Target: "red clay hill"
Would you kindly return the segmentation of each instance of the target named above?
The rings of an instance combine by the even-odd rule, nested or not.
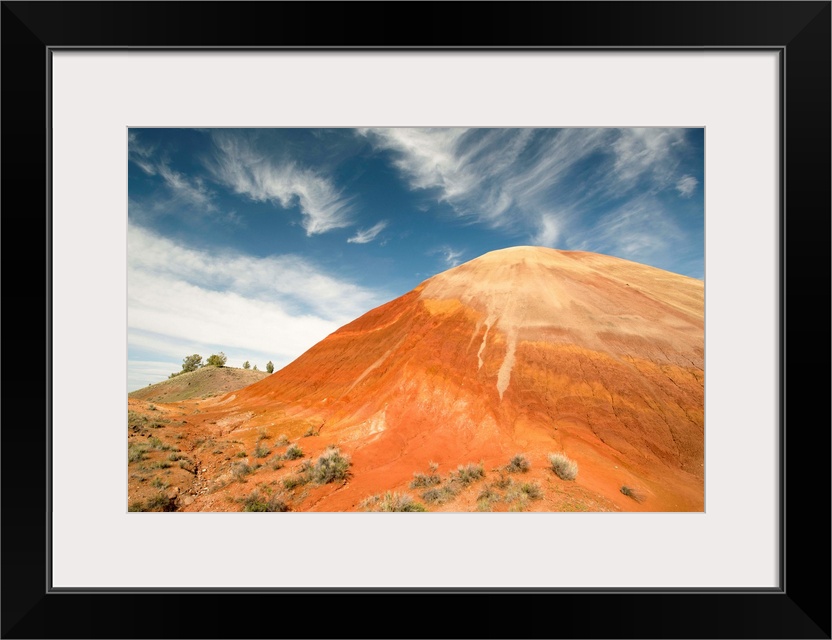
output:
[[[497,250],[430,278],[408,293],[371,311],[333,333],[277,373],[229,395],[202,403],[194,414],[190,405],[178,405],[182,415],[188,414],[181,440],[191,443],[196,436],[243,445],[243,451],[284,434],[313,462],[329,446],[335,445],[352,461],[346,481],[306,485],[301,493],[287,480],[304,461],[264,466],[247,477],[245,488],[225,483],[234,457],[192,452],[213,470],[202,489],[178,504],[183,510],[239,510],[245,494],[258,486],[262,494],[279,495],[290,510],[342,511],[364,509],[385,492],[405,493],[431,510],[539,510],[702,511],[704,504],[704,283],[695,279],[605,255],[530,247]],[[570,482],[553,474],[548,455],[561,452],[577,463],[578,475]],[[458,467],[471,462],[481,466],[486,476],[461,483]],[[530,464],[526,473],[507,474],[506,464],[518,453]],[[434,501],[422,499],[427,487],[453,486],[457,489]],[[422,486],[412,486],[415,471],[424,474]]]

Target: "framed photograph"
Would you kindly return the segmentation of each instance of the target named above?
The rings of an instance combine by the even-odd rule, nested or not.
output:
[[[2,11],[5,234],[3,563],[3,637],[232,637],[275,633],[265,616],[241,629],[237,610],[293,612],[302,620],[279,633],[298,637],[437,636],[435,618],[458,620],[454,635],[521,637],[830,637],[828,373],[817,373],[829,350],[830,3],[205,3],[4,3]],[[374,625],[356,630],[314,614],[344,594],[366,608],[396,598],[412,619],[404,633]],[[462,622],[459,607],[518,604],[523,615]],[[409,25],[392,38],[369,27],[380,8]],[[124,615],[114,619],[88,614],[116,601]],[[522,286],[530,289],[521,310],[505,301]],[[637,300],[630,313],[609,312],[611,301]],[[218,617],[182,616],[186,601]],[[236,340],[214,340],[221,327],[236,327]],[[563,317],[554,329],[534,315],[555,313]],[[572,361],[596,373],[569,378]],[[216,371],[230,378],[202,388]]]

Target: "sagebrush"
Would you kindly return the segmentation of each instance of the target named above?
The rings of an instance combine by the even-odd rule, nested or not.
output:
[[[261,494],[259,490],[256,490],[243,499],[243,511],[248,512],[285,512],[289,510],[287,504],[277,495],[268,496]]]
[[[562,453],[550,453],[548,457],[552,469],[558,477],[564,480],[573,480],[576,478],[578,471],[578,466],[576,462]]]
[[[422,505],[414,500],[410,495],[402,493],[388,491],[382,495],[378,495],[372,496],[364,501],[361,505],[364,509],[379,512],[425,512],[426,508]]]
[[[530,467],[530,464],[527,458],[521,454],[517,454],[511,458],[506,468],[509,473],[524,473],[528,471]]]

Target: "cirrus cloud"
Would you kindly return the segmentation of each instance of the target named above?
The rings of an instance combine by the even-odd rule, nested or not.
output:
[[[694,177],[689,175],[685,175],[677,181],[675,187],[682,197],[691,197],[698,184],[698,180]]]
[[[330,178],[314,170],[301,167],[291,160],[279,160],[271,154],[259,151],[250,138],[219,131],[213,137],[216,153],[205,163],[214,180],[257,202],[269,202],[285,209],[297,206],[302,215],[301,224],[309,236],[352,225],[352,202],[335,185]]]
[[[388,226],[388,222],[386,220],[382,220],[371,227],[367,229],[357,231],[356,234],[351,237],[347,240],[348,243],[365,244],[374,240],[382,230],[383,230]]]
[[[150,362],[159,362],[171,357],[181,358],[189,353],[209,353],[221,347],[230,356],[238,353],[249,359],[272,359],[277,364],[290,361],[340,327],[390,298],[387,294],[368,289],[328,274],[309,261],[297,256],[283,255],[260,258],[226,250],[216,253],[182,244],[131,223],[128,227],[128,344],[131,350],[146,354],[141,358],[131,357],[132,380],[144,379],[139,373],[150,373]]]

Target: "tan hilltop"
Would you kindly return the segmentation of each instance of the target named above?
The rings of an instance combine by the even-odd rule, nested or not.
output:
[[[486,473],[482,481],[426,508],[447,511],[491,510],[584,511],[702,511],[704,503],[704,282],[610,256],[536,247],[517,247],[495,251],[430,278],[410,292],[367,313],[333,333],[274,375],[220,398],[168,408],[182,418],[180,447],[201,471],[170,499],[182,510],[240,510],[240,500],[255,488],[280,494],[289,510],[360,511],[371,497],[389,491],[408,495],[419,502],[423,489],[411,487],[415,473],[427,473],[432,461],[443,482],[462,464],[478,463]],[[286,489],[302,460],[262,466],[241,482],[228,482],[237,449],[247,455],[260,441],[269,443],[282,434],[302,448],[306,459],[313,460],[333,444],[352,461],[346,481]],[[537,486],[534,500],[512,500],[504,475],[508,460],[522,453],[530,467],[516,479]],[[566,482],[551,471],[548,454],[562,452],[578,464],[577,478]],[[211,447],[195,444],[199,438],[213,440]]]
[[[153,402],[168,403],[186,400],[205,398],[225,394],[247,386],[269,375],[267,372],[233,367],[206,365],[194,371],[179,374],[172,378],[148,386],[129,393],[127,397]]]

